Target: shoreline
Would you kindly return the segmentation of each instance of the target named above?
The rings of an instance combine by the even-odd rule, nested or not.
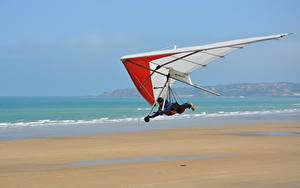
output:
[[[169,120],[168,117],[159,118],[146,124],[140,117],[134,121],[101,123],[83,124],[70,124],[66,125],[62,124],[55,124],[39,126],[4,127],[0,128],[0,140],[17,140],[37,138],[61,137],[84,136],[102,134],[114,134],[121,133],[140,132],[156,130],[160,130],[181,128],[206,127],[204,126],[220,127],[235,124],[239,125],[248,124],[271,123],[295,123],[300,122],[300,112],[293,112],[295,113],[265,114],[246,115],[236,116],[231,116],[209,117],[204,118],[199,116],[182,115]]]
[[[45,187],[170,187],[248,187],[299,187],[300,183],[300,122],[295,123],[235,124],[224,126],[213,126],[182,128],[113,134],[103,134],[84,136],[40,138],[20,140],[0,141],[0,181],[3,187],[22,187],[26,188]]]

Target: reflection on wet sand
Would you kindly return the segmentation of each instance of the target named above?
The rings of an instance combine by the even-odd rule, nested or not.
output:
[[[162,162],[181,161],[201,160],[223,159],[229,157],[229,155],[223,156],[162,156],[158,157],[156,156],[148,157],[150,156],[144,157],[125,158],[121,159],[110,159],[98,160],[82,161],[74,163],[68,164],[67,163],[66,167],[73,168],[77,168],[88,167],[106,165],[126,164],[141,163],[151,163]]]

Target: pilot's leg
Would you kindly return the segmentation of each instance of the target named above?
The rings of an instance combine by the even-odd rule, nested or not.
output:
[[[179,109],[181,109],[179,110],[183,112],[181,112],[182,114],[185,110],[185,109],[189,108],[187,109],[192,109],[194,112],[195,108],[195,104],[194,106],[192,103],[185,103],[181,105],[180,105]]]

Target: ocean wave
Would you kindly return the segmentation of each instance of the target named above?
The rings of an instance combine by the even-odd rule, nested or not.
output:
[[[151,110],[151,108],[137,108],[138,111],[147,111]]]
[[[89,120],[49,120],[49,119],[27,122],[10,122],[0,123],[0,128],[4,128],[25,127],[50,126],[55,126],[66,125],[64,126],[73,125],[97,125],[107,123],[115,123],[130,122],[134,122],[143,121],[143,117],[132,117],[124,118],[116,119],[118,118],[113,119],[106,117],[101,118]],[[300,113],[300,109],[285,109],[281,110],[275,110],[253,111],[237,111],[227,112],[221,111],[213,113],[202,112],[197,114],[177,114],[173,116],[159,116],[151,121],[169,120],[197,118],[211,118],[237,116],[247,116],[275,114],[294,113]]]
[[[28,127],[42,126],[61,125],[74,125],[87,124],[91,124],[104,123],[104,122],[109,120],[109,118],[105,118],[107,117],[104,118],[88,120],[42,120],[27,122],[16,122],[0,123],[0,128],[7,127],[5,128],[14,127],[23,127],[30,126]]]

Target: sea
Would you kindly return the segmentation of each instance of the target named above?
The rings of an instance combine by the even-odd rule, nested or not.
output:
[[[182,99],[179,103],[189,101],[196,105],[196,111],[187,110],[184,114],[172,116],[160,116],[146,123],[142,120],[149,112],[151,108],[145,101],[140,98],[115,98],[79,97],[0,97],[0,140],[22,139],[48,137],[73,136],[127,132],[175,128],[182,127],[190,127],[206,125],[211,126],[220,126],[230,123],[242,124],[240,123],[273,122],[300,122],[300,97],[211,97]]]

